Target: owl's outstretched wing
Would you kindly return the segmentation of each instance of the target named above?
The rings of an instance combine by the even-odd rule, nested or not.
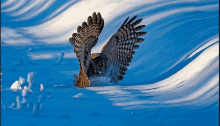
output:
[[[103,48],[101,53],[105,54],[108,58],[107,63],[107,67],[109,67],[108,73],[110,73],[111,80],[116,83],[121,80],[122,80],[124,75],[127,70],[127,67],[131,61],[133,57],[132,55],[135,53],[134,50],[135,49],[139,48],[139,45],[135,44],[138,43],[142,42],[145,40],[142,38],[137,38],[147,33],[145,32],[137,32],[145,27],[145,25],[141,25],[137,26],[142,20],[143,19],[134,20],[138,17],[136,16],[129,21],[127,20],[130,18],[127,18],[117,32],[114,34]]]
[[[81,87],[85,87],[85,84],[89,86],[90,86],[90,83],[87,75],[86,74],[88,70],[89,64],[91,60],[91,50],[96,44],[98,40],[98,38],[104,26],[104,19],[102,18],[100,13],[97,13],[97,16],[95,12],[94,11],[93,15],[88,17],[87,22],[88,23],[84,22],[83,21],[82,26],[78,26],[77,31],[77,33],[73,33],[72,36],[73,37],[69,39],[70,44],[73,46],[74,46],[74,51],[80,63],[80,72],[79,77],[75,77],[77,78],[76,82],[76,86]]]

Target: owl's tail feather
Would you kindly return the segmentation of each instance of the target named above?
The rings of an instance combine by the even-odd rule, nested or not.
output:
[[[88,86],[90,86],[90,82],[87,76],[82,68],[80,66],[80,71],[79,76],[74,76],[75,78],[75,85],[80,88],[85,88],[86,84]]]

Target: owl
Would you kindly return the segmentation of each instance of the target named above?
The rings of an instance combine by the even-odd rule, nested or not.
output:
[[[70,44],[74,47],[74,51],[80,63],[80,67],[79,76],[75,76],[75,85],[80,88],[85,88],[86,86],[90,86],[90,80],[95,77],[106,76],[110,78],[110,82],[116,83],[123,79],[123,77],[127,71],[127,67],[131,61],[135,52],[134,53],[134,49],[140,48],[138,47],[140,46],[136,44],[144,41],[144,39],[138,37],[145,35],[147,32],[137,32],[145,27],[145,25],[141,25],[137,26],[143,20],[141,19],[136,20],[137,16],[134,17],[128,21],[129,17],[128,17],[117,31],[104,46],[101,53],[95,53],[91,54],[91,49],[96,45],[99,36],[104,26],[104,20],[99,12],[96,14],[94,11],[93,15],[88,17],[87,22],[83,22],[82,25],[77,27],[77,33],[73,33],[71,38],[69,40]]]

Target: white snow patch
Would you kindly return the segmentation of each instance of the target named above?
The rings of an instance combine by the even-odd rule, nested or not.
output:
[[[79,93],[71,97],[74,98],[86,98],[86,95],[83,95],[83,93]]]
[[[8,2],[6,2],[4,6],[12,5],[7,8],[2,9],[2,12],[8,14],[10,16],[14,17],[18,17],[15,21],[27,20],[32,18],[38,15],[43,12],[51,6],[55,1],[56,0],[38,0],[32,1],[20,0],[19,2],[18,0],[16,4],[12,4],[13,2],[14,1]],[[25,4],[27,1],[28,3],[25,6]]]
[[[63,51],[60,55],[60,56],[57,62],[55,63],[60,64],[61,64],[63,60],[64,55]]]
[[[30,91],[33,83],[34,75],[37,73],[33,72],[29,72],[27,78],[27,82],[29,83],[28,88],[29,92]]]
[[[33,83],[34,74],[37,74],[34,72],[29,72],[27,78],[27,82],[29,83]]]
[[[30,19],[38,15],[43,12],[52,5],[55,1],[56,0],[46,0],[48,1],[39,4],[39,7],[41,8],[33,9],[32,8],[32,13],[28,13],[21,17],[15,20],[17,21],[21,21]],[[16,13],[12,16],[17,15],[15,16],[19,15]],[[43,0],[39,0],[40,2]]]
[[[25,83],[25,79],[21,77],[19,77],[20,86],[21,85],[24,83]]]
[[[22,89],[20,85],[21,85],[19,81],[15,81],[11,86],[10,89],[16,91],[20,89],[21,90]]]
[[[68,59],[75,58],[76,58],[76,53],[72,52],[70,53],[66,53],[64,54],[64,58]]]
[[[32,60],[36,60],[45,59],[52,59],[56,57],[56,54],[52,53],[54,54],[50,53],[45,53],[43,54],[29,54],[29,58],[30,56]]]
[[[91,11],[92,12],[101,12],[102,17],[105,19],[105,24],[107,24],[118,16],[122,15],[123,14],[128,10],[137,8],[141,5],[158,2],[156,1],[158,0],[153,0],[143,1],[138,3],[134,1],[128,0],[130,1],[117,1],[119,0],[104,1],[100,0],[96,1],[92,1],[88,0],[89,1],[81,1],[75,4],[54,18],[42,24],[36,26],[25,28],[24,29],[27,34],[30,34],[34,35],[38,38],[43,38],[40,40],[48,44],[59,43],[67,43],[69,37],[76,29],[77,28],[73,29],[72,28],[81,23],[85,20],[87,19],[88,15],[92,15]],[[84,12],[82,13],[73,13],[75,12]],[[77,20],[76,18],[72,17],[77,17]],[[70,30],[71,27],[72,30]]]
[[[13,108],[15,105],[15,103],[11,103],[13,104],[7,108]]]
[[[197,7],[188,7],[172,10],[166,11],[162,13],[157,14],[153,14],[155,15],[148,17],[150,16],[145,17],[145,20],[142,21],[142,24],[145,24],[147,26],[155,22],[164,18],[175,14],[188,12],[199,11],[214,11],[218,9],[219,5],[218,4],[214,4],[212,5],[203,6]]]
[[[72,1],[69,1],[60,7],[54,12],[44,19],[45,20],[47,20],[53,17],[61,11],[68,7],[68,6],[74,2],[76,1],[74,0],[70,0]]]
[[[29,52],[33,51],[33,48],[29,48],[27,51]]]
[[[9,0],[5,1],[5,2],[1,4],[1,8],[7,7],[8,6],[14,3],[15,2],[17,1],[15,0]]]
[[[40,84],[40,93],[44,88],[43,84]]]
[[[13,38],[11,37],[16,38],[22,37],[22,35],[18,33],[17,32],[15,29],[13,29],[6,27],[2,27],[1,30],[1,39],[9,38]]]
[[[27,100],[24,98],[22,98],[21,104],[27,103]]]
[[[205,44],[195,51],[188,57],[186,58],[191,58],[192,57],[197,53],[202,50],[213,44],[214,44],[214,43],[219,41],[219,37],[217,37],[213,39]]]
[[[22,91],[22,97],[26,97],[28,90],[27,86],[24,86],[23,90]]]
[[[33,10],[32,8],[37,7],[35,6],[41,7],[39,5],[46,0],[37,0],[35,1],[31,1],[25,6],[14,13],[11,14],[11,16],[19,16],[29,12]]]
[[[8,45],[12,45],[27,44],[33,44],[31,40],[27,38],[26,38],[21,34],[19,34],[17,30],[6,27],[2,27],[1,30],[1,39],[4,44]]]
[[[105,84],[103,83],[109,84],[109,83],[111,80],[111,78],[104,76],[100,77],[93,77],[88,79],[90,79],[90,83],[94,86],[96,85]]]
[[[99,94],[106,94],[110,95],[123,94],[129,94],[130,92],[123,91],[121,90],[112,90],[110,91],[103,91],[96,93]]]
[[[21,0],[19,1],[11,7],[9,8],[3,9],[2,8],[1,13],[6,13],[14,11],[22,6],[25,2],[25,0]]]
[[[16,99],[17,107],[14,109],[20,109],[21,107],[19,96],[17,96]]]

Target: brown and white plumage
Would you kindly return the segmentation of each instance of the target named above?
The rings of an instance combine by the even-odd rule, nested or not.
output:
[[[77,33],[73,33],[72,38],[70,38],[70,43],[75,47],[73,52],[76,52],[76,55],[79,60],[80,64],[80,72],[78,77],[75,77],[76,81],[76,86],[84,89],[85,85],[90,86],[89,78],[95,76],[108,76],[111,78],[111,82],[117,83],[118,81],[122,80],[127,70],[127,67],[133,58],[134,50],[140,47],[136,44],[144,41],[144,39],[139,37],[147,33],[145,32],[137,32],[145,27],[145,25],[141,25],[137,26],[143,19],[134,20],[138,17],[136,16],[132,18],[132,19],[128,21],[129,18],[126,19],[122,25],[118,30],[110,39],[102,49],[101,53],[96,53],[91,55],[91,49],[94,47],[98,40],[99,35],[104,27],[104,21],[100,14],[94,12],[92,17],[89,15],[87,22],[83,22],[82,27],[78,25]]]

